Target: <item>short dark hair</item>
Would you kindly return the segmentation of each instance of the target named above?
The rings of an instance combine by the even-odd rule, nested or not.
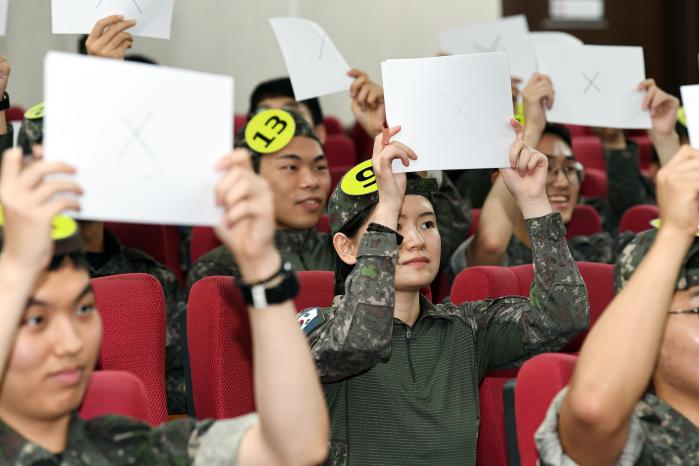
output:
[[[77,49],[79,54],[83,55],[87,55],[86,42],[87,38],[88,40],[88,36],[89,35],[85,34],[79,37],[78,42],[78,47]]]
[[[248,114],[251,115],[256,111],[259,105],[263,100],[271,98],[284,97],[295,98],[290,79],[287,77],[283,77],[266,81],[259,84],[253,91],[250,98],[250,105]],[[323,113],[318,98],[304,100],[299,102],[307,107],[312,116],[314,127],[323,123]]]
[[[48,267],[48,271],[56,271],[63,267],[67,263],[79,270],[89,270],[89,264],[86,256],[83,251],[74,251],[64,254],[55,255],[51,260]]]
[[[559,124],[547,123],[543,131],[543,134],[550,134],[554,136],[558,137],[564,141],[568,146],[572,148],[572,140],[569,129],[563,125]]]

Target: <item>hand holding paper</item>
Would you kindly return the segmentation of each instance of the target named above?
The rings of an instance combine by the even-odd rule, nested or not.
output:
[[[271,18],[270,22],[279,43],[293,87],[296,100],[303,100],[343,91],[347,91],[350,87],[352,80],[346,73],[351,70],[349,65],[325,31],[318,24],[303,18],[285,17],[287,18]]]
[[[85,45],[88,55],[96,56],[106,58],[123,59],[125,52],[133,45],[133,36],[127,30],[137,23],[132,20],[124,20],[123,17],[115,15],[99,20],[96,24],[86,40]]]
[[[506,55],[500,52],[417,59],[389,60],[382,64],[387,120],[391,125],[400,124],[402,129],[394,139],[407,145],[420,157],[407,168],[394,163],[394,171],[414,171],[504,167],[508,165],[507,154],[514,135],[510,120],[513,116],[511,85]]]
[[[129,20],[135,20],[138,24],[130,31],[132,35],[165,39],[170,39],[174,0],[52,0],[52,25],[54,34],[85,34],[90,32],[95,24],[99,19],[114,15],[120,15]]]
[[[232,148],[233,87],[232,78],[187,71],[55,52],[50,52],[45,61],[45,94],[47,111],[45,121],[45,159],[69,163],[79,171],[75,181],[83,187],[85,194],[78,219],[185,225],[217,225],[220,220],[220,209],[215,206],[214,187],[219,177],[214,168],[216,160]],[[203,120],[184,120],[180,115],[201,112],[208,116]],[[172,99],[182,89],[188,89],[188,99]],[[133,86],[123,86],[123,82],[131,82]]]
[[[651,127],[650,114],[642,109],[644,95],[638,88],[638,84],[645,79],[645,70],[642,47],[594,46],[578,46],[566,47],[542,45],[537,48],[539,72],[548,75],[552,80],[556,96],[556,102],[546,116],[550,122],[614,128],[631,128],[647,129]]]

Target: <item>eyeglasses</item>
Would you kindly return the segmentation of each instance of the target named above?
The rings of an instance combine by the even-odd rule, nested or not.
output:
[[[561,171],[570,184],[578,184],[580,181],[580,175],[582,168],[581,164],[578,162],[573,163],[567,163],[560,167],[553,164],[549,163],[548,170],[547,183],[551,184],[557,180]]]
[[[699,307],[695,307],[697,308],[693,308],[684,310],[674,310],[667,312],[670,314],[677,314],[675,315],[684,314],[695,314],[699,315]]]

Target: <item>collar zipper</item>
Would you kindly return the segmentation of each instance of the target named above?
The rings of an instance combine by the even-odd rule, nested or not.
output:
[[[406,340],[407,350],[408,362],[410,369],[413,384],[417,383],[414,369],[411,356],[411,352],[410,343],[411,345],[412,332],[411,328],[407,328],[406,333]]]

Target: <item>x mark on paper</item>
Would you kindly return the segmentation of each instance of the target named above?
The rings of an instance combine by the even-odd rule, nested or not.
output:
[[[467,97],[460,106],[456,105],[454,102],[446,93],[439,89],[435,91],[440,94],[455,110],[455,112],[440,134],[440,138],[454,122],[459,115],[460,115],[467,121],[474,131],[478,131],[474,123],[464,111],[463,109],[471,98],[472,96],[476,94],[479,89],[473,90]]]
[[[319,49],[318,60],[322,60],[324,51],[324,48],[326,40],[326,34],[324,33],[319,33],[315,28],[311,27],[310,28],[314,34],[320,37],[320,45]]]
[[[598,70],[595,75],[592,78],[588,77],[586,73],[582,73],[582,75],[587,82],[588,83],[583,92],[584,93],[586,94],[591,88],[593,88],[598,91],[597,92],[601,93],[602,92],[600,88],[595,84],[595,82],[598,77],[600,73]]]
[[[139,4],[136,0],[131,0],[138,10],[140,14],[143,14],[143,12]],[[103,2],[105,0],[98,0],[98,1],[95,8],[99,8]]]
[[[144,117],[139,125],[134,125],[132,121],[129,117],[124,117],[125,124],[131,129],[132,136],[124,145],[115,158],[120,161],[134,142],[138,142],[138,143],[143,151],[153,162],[157,162],[157,158],[141,135],[142,129],[143,131],[153,115],[153,110]]]
[[[473,48],[481,52],[493,52],[497,51],[499,47],[502,40],[502,35],[498,34],[489,48],[475,41],[472,43]]]

